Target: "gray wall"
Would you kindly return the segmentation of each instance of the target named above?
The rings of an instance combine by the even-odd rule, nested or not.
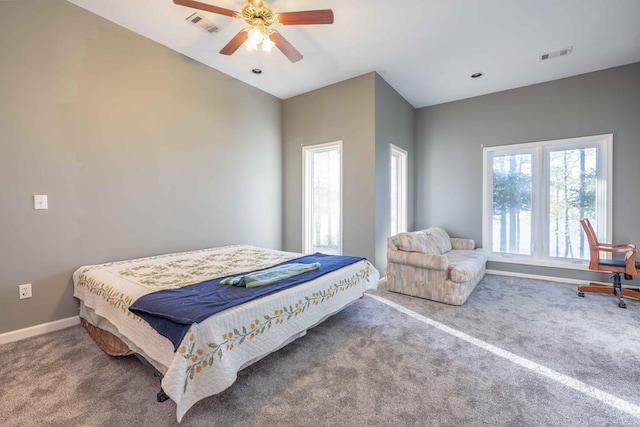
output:
[[[414,171],[413,162],[415,142],[414,134],[415,109],[376,73],[369,73],[362,76],[322,88],[284,101],[283,123],[284,143],[284,178],[283,225],[285,250],[302,251],[302,146],[334,141],[343,140],[343,254],[364,256],[371,260],[383,276],[386,265],[386,239],[390,232],[390,143],[394,144],[408,151],[409,161],[409,180],[408,228],[413,229]]]
[[[285,100],[283,112],[283,167],[284,188],[283,211],[284,249],[291,251],[302,251],[302,146],[342,140],[343,144],[343,254],[362,256],[374,261],[375,197],[375,123],[374,93],[375,89],[375,73],[361,76]]]
[[[385,275],[387,238],[390,234],[390,144],[393,144],[407,151],[408,175],[408,184],[407,229],[410,231],[414,229],[415,171],[414,172],[415,142],[414,132],[415,126],[415,109],[380,76],[376,74],[375,85],[375,187],[376,194],[375,205],[375,264],[383,276]]]
[[[613,216],[613,240],[620,242],[640,242],[640,228],[637,221],[640,216],[640,198],[636,189],[640,180],[640,63],[630,65],[426,108],[418,110],[416,121],[417,167],[416,229],[434,225],[442,226],[455,236],[472,238],[481,243],[482,235],[482,145],[491,146],[610,133],[614,133]],[[585,273],[507,264],[489,263],[489,268],[547,275],[560,275],[583,278]]]
[[[77,305],[72,296],[71,273],[78,267],[87,264],[242,242],[280,250],[282,241],[282,202],[281,101],[62,0],[0,2],[0,221],[0,333],[77,315]],[[49,211],[33,211],[33,194],[49,195]],[[33,299],[18,300],[18,284],[33,283]]]

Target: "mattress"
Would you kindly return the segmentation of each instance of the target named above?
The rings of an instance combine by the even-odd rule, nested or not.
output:
[[[81,300],[81,317],[121,338],[135,351],[142,355],[163,374],[162,389],[177,405],[176,420],[180,421],[189,408],[199,400],[221,392],[233,384],[239,370],[275,351],[305,333],[309,329],[363,295],[366,290],[377,287],[379,273],[368,261],[363,260],[305,283],[220,312],[191,327],[175,353],[172,343],[139,317],[127,310],[135,300],[143,295],[160,290],[176,288],[215,278],[268,267],[301,256],[297,253],[277,251],[243,245],[237,245],[80,267],[74,274],[74,296]]]

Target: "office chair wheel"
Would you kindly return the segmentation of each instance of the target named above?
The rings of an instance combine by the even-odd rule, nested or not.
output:
[[[618,307],[626,309],[627,307],[626,308],[626,303],[620,303],[619,302]]]
[[[585,296],[584,292],[580,291],[578,293],[579,298],[580,297],[585,297]]]

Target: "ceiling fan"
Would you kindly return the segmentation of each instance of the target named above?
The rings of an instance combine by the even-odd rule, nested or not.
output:
[[[242,30],[219,52],[225,55],[232,55],[244,43],[249,50],[257,50],[257,46],[261,44],[263,50],[268,51],[275,45],[291,62],[296,62],[304,58],[277,30],[270,28],[272,24],[295,25],[331,24],[334,20],[333,11],[329,9],[292,12],[274,13],[271,7],[264,0],[247,0],[239,13],[232,10],[192,0],[173,0],[175,4],[232,17],[242,19],[251,26]]]

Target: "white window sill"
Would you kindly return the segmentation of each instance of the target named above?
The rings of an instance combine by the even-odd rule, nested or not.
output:
[[[564,260],[560,261],[546,260],[539,260],[531,258],[503,255],[505,254],[489,254],[489,261],[494,262],[527,265],[534,266],[558,268],[567,269],[588,271],[588,261],[582,260],[570,261]]]

